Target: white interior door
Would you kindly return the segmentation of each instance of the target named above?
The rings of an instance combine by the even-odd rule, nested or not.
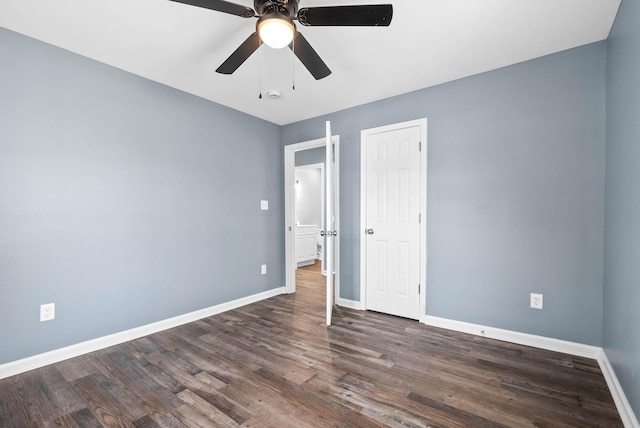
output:
[[[334,279],[337,274],[336,239],[338,229],[336,220],[337,192],[337,156],[338,144],[337,139],[332,139],[330,122],[326,121],[326,143],[325,175],[325,230],[323,231],[326,239],[325,249],[326,283],[326,324],[331,326],[332,315],[332,311],[335,299],[334,292]]]
[[[366,285],[365,308],[372,310],[414,319],[420,319],[421,203],[421,126],[410,126],[386,131],[367,133],[363,130],[362,155],[366,157],[363,165],[366,183],[364,212],[365,268],[364,272]]]

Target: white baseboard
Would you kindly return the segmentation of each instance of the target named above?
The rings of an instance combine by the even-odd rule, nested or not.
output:
[[[623,423],[626,428],[640,428],[640,425],[620,384],[613,368],[603,348],[600,353],[597,359],[604,377],[606,381],[615,403]]]
[[[420,321],[428,325],[514,343],[593,359],[597,360],[621,418],[625,428],[640,428],[639,424],[604,350],[600,347],[588,345],[535,335],[496,328],[431,316],[424,316]]]
[[[426,315],[421,321],[426,324],[433,326],[490,338],[528,346],[585,357],[590,358],[597,359],[600,354],[601,348],[599,347],[540,336],[464,322]]]
[[[0,365],[0,379],[5,378],[54,363],[129,341],[204,318],[224,312],[285,293],[284,286],[210,307],[128,330],[108,335],[44,353]]]
[[[337,301],[337,305],[343,307],[356,310],[364,310],[364,309],[360,301],[356,301],[342,298],[338,298]]]

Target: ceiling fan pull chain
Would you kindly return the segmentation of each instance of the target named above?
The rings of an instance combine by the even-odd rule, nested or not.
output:
[[[292,57],[292,88],[295,92],[295,34],[292,41],[292,50],[294,54]]]
[[[259,99],[262,99],[262,52],[261,48],[262,42],[260,39],[258,48],[259,50]]]

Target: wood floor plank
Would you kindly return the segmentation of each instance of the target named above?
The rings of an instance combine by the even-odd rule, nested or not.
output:
[[[150,416],[146,415],[145,416],[137,420],[133,421],[134,426],[137,428],[158,428],[160,427]]]
[[[92,412],[88,408],[84,408],[74,412],[70,415],[77,426],[81,427],[94,428],[100,428],[104,426],[100,422]]]
[[[81,427],[76,421],[71,414],[66,414],[59,417],[44,423],[43,426],[46,428],[79,428]],[[99,421],[98,423],[96,419],[93,426],[100,426]],[[91,426],[90,424],[88,425],[86,424],[81,426],[84,428],[86,426]],[[89,409],[82,409],[87,411]]]
[[[39,370],[28,372],[19,377],[19,381],[23,386],[25,392],[24,395],[36,405],[40,414],[44,420],[49,420],[85,407],[84,403],[80,396],[66,381],[55,366],[47,366]]]
[[[324,427],[555,427],[622,427],[622,423],[596,360],[553,352],[422,325],[417,322],[373,312],[334,307],[333,326],[325,327],[325,281],[318,264],[297,269],[297,293],[282,295],[0,381],[0,428],[48,427],[253,427],[313,428]]]
[[[97,369],[93,363],[91,355],[83,355],[73,359],[62,361],[55,366],[67,382],[71,382],[74,380],[96,373]]]
[[[178,394],[178,397],[191,407],[200,415],[205,418],[201,424],[207,425],[204,421],[208,420],[209,427],[213,422],[216,426],[227,427],[233,427],[237,426],[237,421],[227,415],[226,413],[214,406],[209,402],[190,390],[187,389]]]
[[[134,396],[119,388],[109,379],[101,373],[96,373],[73,381],[72,385],[83,397],[88,407],[97,419],[106,425],[113,424],[119,419],[118,425],[127,426],[131,426],[127,421],[135,420],[145,415],[146,413],[145,409],[139,404]]]
[[[0,381],[0,400],[2,401],[3,417],[1,426],[16,427],[20,427],[37,426],[40,421],[44,421],[35,402],[31,398],[33,397],[30,391],[25,391],[21,382],[21,376],[14,376]]]

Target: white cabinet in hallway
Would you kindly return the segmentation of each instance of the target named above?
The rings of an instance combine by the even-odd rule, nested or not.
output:
[[[296,251],[296,261],[298,267],[313,264],[318,256],[317,241],[318,241],[317,237],[319,230],[318,225],[298,225],[296,228],[296,243],[295,247]]]

